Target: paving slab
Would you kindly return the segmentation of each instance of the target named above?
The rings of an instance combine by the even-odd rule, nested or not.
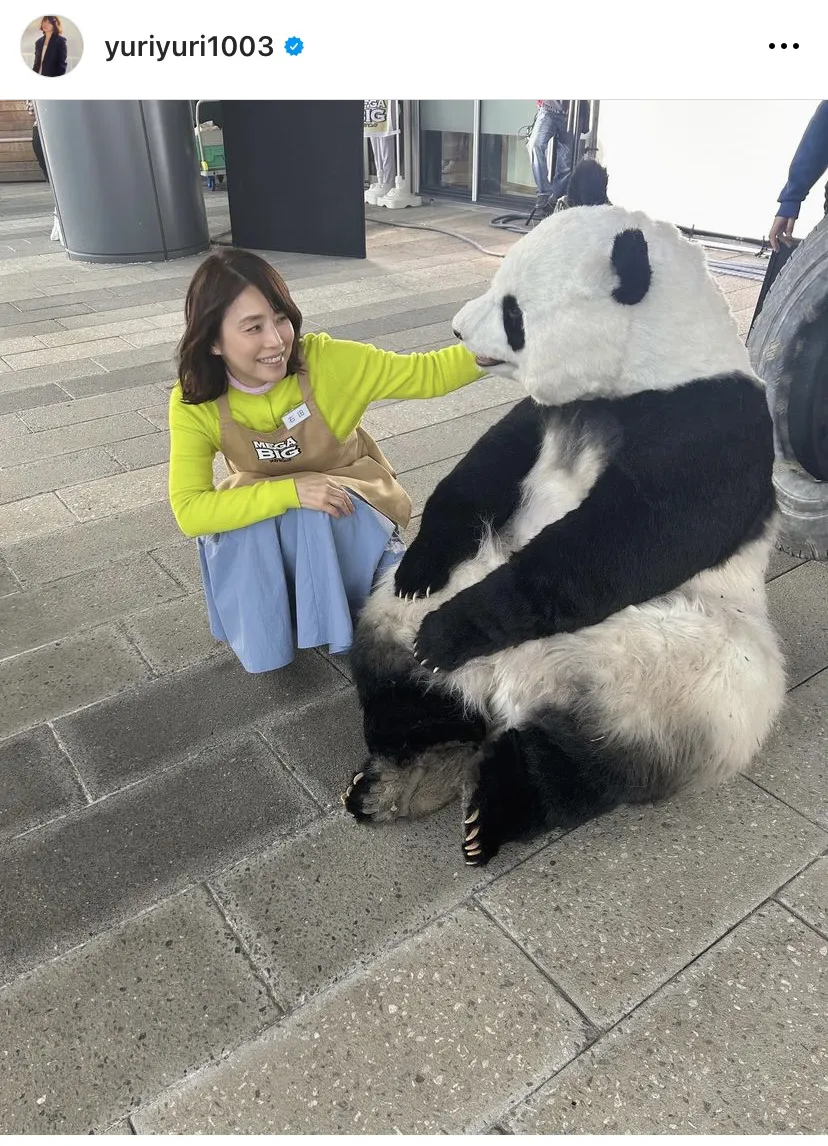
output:
[[[768,586],[768,598],[771,617],[781,636],[783,651],[787,659],[788,687],[793,687],[828,665],[828,610],[825,606],[828,601],[828,562],[809,562],[771,581]]]
[[[790,693],[775,729],[750,772],[751,778],[764,789],[828,830],[828,670],[824,670]]]
[[[8,413],[0,417],[0,441],[3,447],[3,466],[10,464],[6,459],[14,444],[23,440],[29,436],[29,430],[17,413]]]
[[[203,754],[200,759],[170,769],[0,846],[0,982],[31,968],[203,879],[254,850],[292,833],[318,813],[315,805],[277,761],[261,739],[251,734],[222,744]]]
[[[642,1001],[828,847],[828,835],[741,778],[710,792],[683,795],[656,807],[622,809],[574,831],[480,894],[483,905],[598,1026],[606,1027]]]
[[[57,490],[62,500],[80,522],[84,522],[160,502],[166,502],[168,497],[168,467],[166,463],[137,470],[124,472]]]
[[[0,538],[7,547],[23,541],[55,532],[79,520],[53,492],[49,492],[0,506]]]
[[[11,467],[0,471],[0,504],[26,499],[47,492],[123,472],[120,465],[102,447],[93,447],[57,456],[45,456],[37,461]]]
[[[768,567],[766,579],[769,581],[792,569],[804,564],[804,559],[794,557],[777,548],[772,551]]]
[[[76,360],[43,367],[36,367],[26,370],[11,371],[8,366],[0,378],[0,394],[27,390],[42,385],[56,384],[60,385],[72,379],[91,376],[97,373],[104,374],[105,368],[89,360]]]
[[[120,512],[106,518],[80,523],[67,510],[63,512],[75,522],[74,527],[40,537],[35,537],[1,548],[0,552],[11,570],[26,584],[43,583],[86,570],[93,570],[120,560],[128,555],[141,553],[162,543],[170,543],[181,536],[167,502],[158,503]],[[174,562],[169,567],[173,575],[179,579]]]
[[[0,662],[0,694],[4,697],[0,713],[0,737],[8,736],[40,723],[68,713],[148,679],[150,670],[131,644],[120,632],[109,626],[97,628]]]
[[[309,1005],[214,1068],[208,1068],[133,1117],[137,1133],[430,1134],[479,1131],[517,1095],[528,1092],[543,1078],[578,1052],[585,1040],[580,1018],[527,959],[490,922],[474,911],[461,910],[385,956],[371,967]]]
[[[138,410],[140,406],[159,401],[163,393],[160,384],[149,383],[138,387],[131,387],[89,397],[68,401],[62,404],[25,412],[21,415],[26,425],[33,431],[51,430],[80,423],[88,423],[109,416]]]
[[[203,889],[193,889],[30,974],[0,992],[6,1030],[6,1059],[0,1081],[0,1121],[6,1134],[85,1134],[99,1132],[193,1069],[224,1054],[277,1020],[280,1012],[251,971],[214,904]],[[120,1133],[131,1133],[122,1121]]]
[[[399,474],[435,461],[466,453],[484,433],[505,416],[515,403],[510,402],[503,405],[488,408],[462,417],[382,439],[382,449]]]
[[[12,370],[20,370],[34,367],[51,365],[67,361],[82,359],[89,359],[95,356],[114,354],[125,349],[128,344],[117,338],[100,338],[73,345],[14,353],[3,353],[2,358]]]
[[[99,373],[88,376],[65,380],[61,385],[71,397],[78,400],[154,384],[172,382],[173,372],[169,364],[162,362],[151,362],[118,369],[105,371],[99,366]]]
[[[321,804],[331,810],[340,810],[340,797],[352,775],[365,763],[367,752],[363,732],[362,712],[355,689],[348,688],[334,697],[324,696],[286,720],[282,715],[260,721],[259,729],[281,758]]]
[[[779,892],[778,898],[781,903],[790,908],[816,930],[828,939],[828,857],[822,857]]]
[[[227,649],[226,644],[217,640],[211,635],[203,592],[197,592],[145,610],[125,621],[125,628],[141,653],[159,675],[175,671],[196,663]]]
[[[270,982],[284,1008],[293,1009],[418,930],[520,862],[545,842],[536,840],[495,858],[484,870],[466,867],[461,848],[461,813],[458,803],[422,820],[370,826],[358,823],[342,810],[314,824],[301,835],[243,862],[210,882],[225,913],[244,940],[257,966]]]
[[[68,759],[59,747],[51,730],[44,724],[21,735],[0,741],[0,841],[10,838],[86,804],[78,779]]]
[[[175,362],[177,339],[152,344],[148,346],[138,347],[133,347],[116,352],[97,353],[93,359],[110,371],[148,364],[162,363],[166,366],[168,375],[171,381],[175,380],[176,375]]]
[[[2,557],[0,557],[0,598],[12,593],[17,593],[21,588],[20,582],[15,577]]]
[[[99,340],[103,335],[107,338],[122,337],[141,331],[148,331],[152,329],[145,317],[132,317],[108,323],[104,329],[97,325],[75,327],[71,329],[61,329],[56,332],[46,333],[39,336],[40,343],[47,347],[61,347]]]
[[[151,466],[169,462],[170,450],[170,441],[168,431],[159,432],[156,426],[142,416],[147,432],[141,436],[130,439],[124,439],[109,446],[109,451],[118,463],[130,470],[146,468]]]
[[[202,584],[199,560],[195,540],[189,538],[184,541],[173,542],[151,550],[151,554],[161,567],[172,574],[176,579],[188,589],[202,591]],[[176,533],[181,536],[177,526],[175,526]]]
[[[299,654],[291,665],[272,673],[248,674],[231,654],[220,657],[144,685],[125,695],[97,704],[56,723],[57,733],[90,791],[96,798],[165,768],[176,761],[198,758],[214,745],[272,718],[278,712],[285,718],[322,695],[331,697],[348,685],[346,679],[312,649]]]
[[[82,572],[0,599],[0,658],[11,656],[153,606],[182,595],[182,590],[148,555],[142,554],[101,568]]]
[[[11,443],[4,459],[4,465],[11,466],[48,459],[78,451],[94,446],[116,443],[154,433],[154,428],[136,412],[125,412],[55,429],[31,433]]]
[[[453,419],[462,415],[505,404],[525,397],[525,391],[521,385],[510,379],[485,377],[442,397],[401,401],[378,409],[371,406],[363,419],[363,424],[368,432],[377,440]]]
[[[15,390],[0,394],[0,417],[10,412],[34,408],[66,401],[69,395],[65,389],[53,384],[49,384],[26,389]]]
[[[763,909],[718,944],[630,1019],[576,1060],[504,1122],[508,1132],[519,1134],[823,1134],[828,1121],[826,1010],[828,967],[824,939],[774,905]]]

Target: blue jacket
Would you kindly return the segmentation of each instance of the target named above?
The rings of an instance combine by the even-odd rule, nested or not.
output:
[[[822,101],[818,106],[803,135],[790,166],[788,181],[778,197],[780,206],[775,215],[785,218],[798,218],[801,204],[820,177],[828,168],[828,101]]]

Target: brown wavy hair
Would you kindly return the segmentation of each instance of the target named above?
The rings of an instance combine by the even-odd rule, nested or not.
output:
[[[48,15],[42,18],[41,23],[42,25],[43,20],[49,21],[52,25],[55,33],[62,35],[63,33],[60,17]]]
[[[214,400],[227,391],[226,365],[221,357],[210,352],[217,339],[225,313],[242,291],[251,286],[259,289],[275,312],[285,314],[293,326],[294,340],[286,370],[287,375],[296,373],[299,367],[302,316],[280,274],[265,260],[249,251],[233,248],[224,248],[208,256],[195,273],[189,285],[185,303],[186,330],[177,348],[178,375],[185,403],[194,404]]]

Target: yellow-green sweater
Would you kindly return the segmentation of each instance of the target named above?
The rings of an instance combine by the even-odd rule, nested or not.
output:
[[[359,423],[369,403],[382,399],[420,399],[444,395],[483,376],[471,353],[459,345],[425,353],[397,354],[357,342],[332,339],[329,335],[307,333],[301,341],[317,408],[336,437],[343,442]],[[224,490],[214,490],[212,468],[214,456],[220,449],[220,424],[216,401],[188,405],[183,400],[180,384],[175,385],[169,403],[170,448],[169,497],[178,525],[184,534],[191,536],[237,529],[300,507],[294,479],[287,477]],[[254,396],[230,387],[228,393],[232,417],[248,429],[268,433],[275,431],[286,413],[302,402],[297,376],[289,375],[264,394]]]

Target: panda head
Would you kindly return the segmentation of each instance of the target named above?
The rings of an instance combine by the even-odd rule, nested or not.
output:
[[[588,206],[553,214],[511,248],[486,294],[466,304],[452,322],[456,334],[489,372],[518,379],[539,403],[557,405],[589,396],[622,396],[650,389],[668,389],[693,379],[739,370],[751,374],[748,357],[725,299],[707,271],[703,252],[671,225],[613,206]]]

